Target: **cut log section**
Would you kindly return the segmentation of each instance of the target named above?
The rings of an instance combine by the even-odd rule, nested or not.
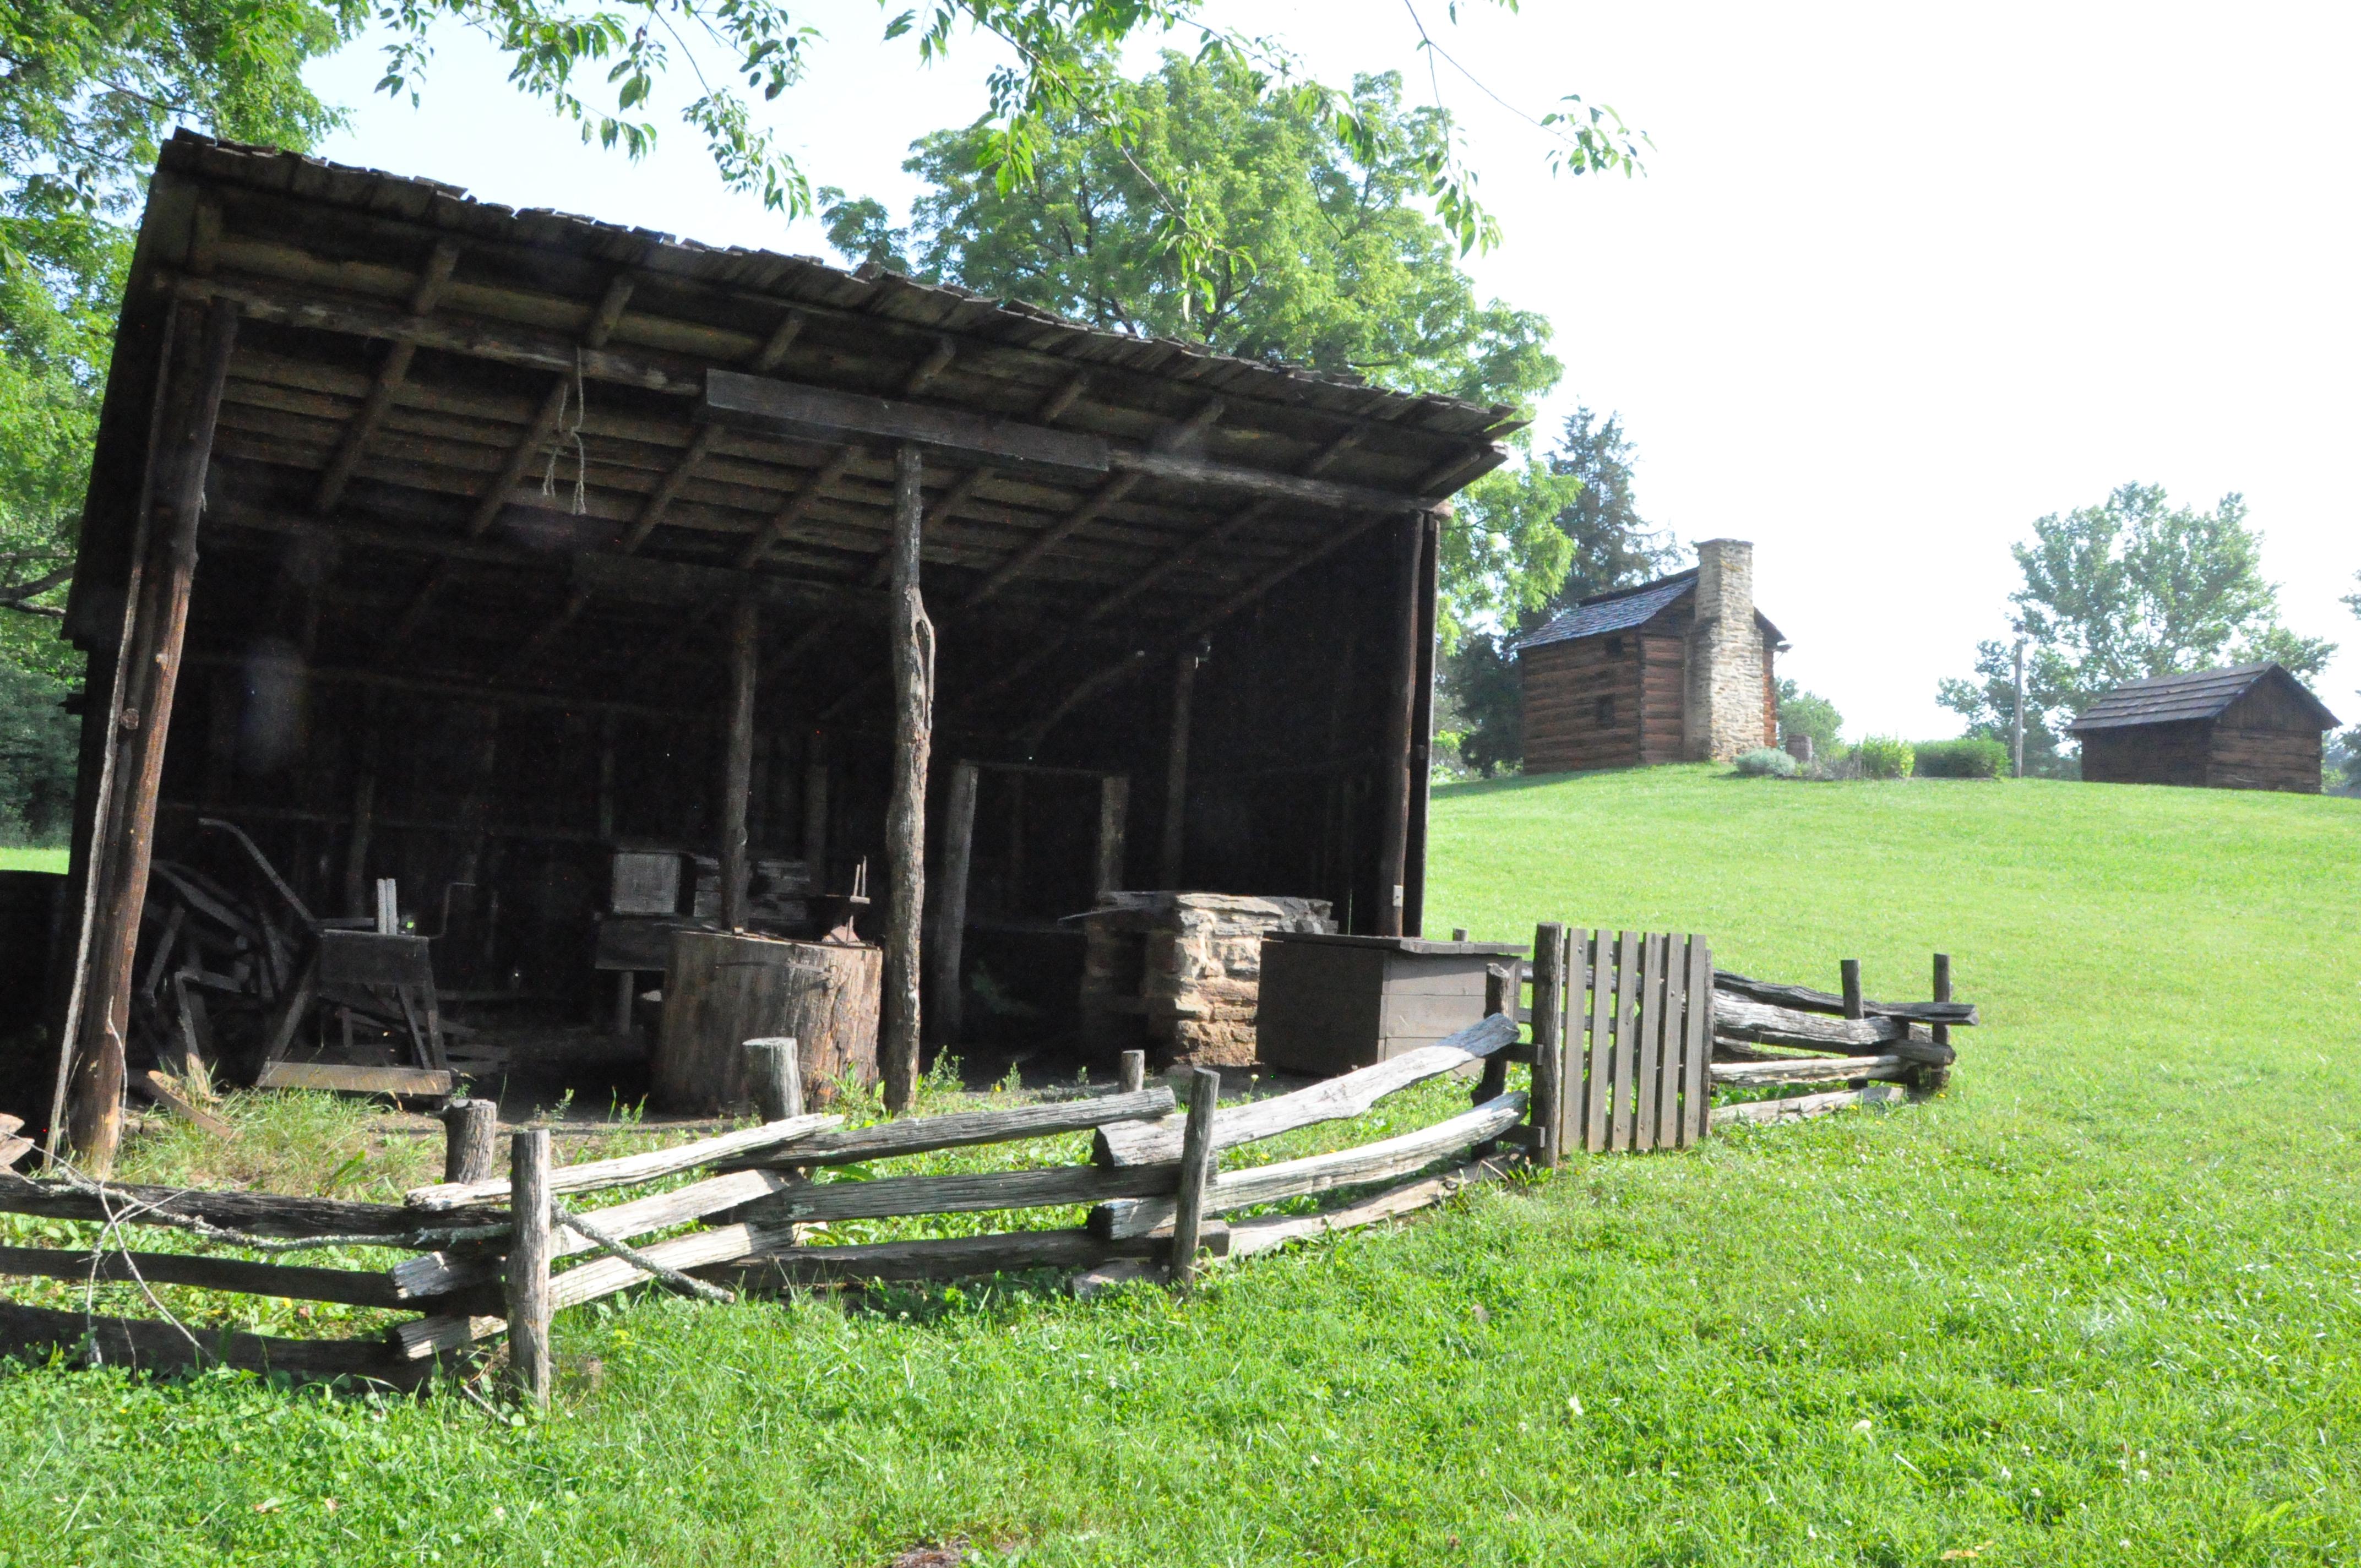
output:
[[[842,1080],[875,1082],[884,954],[876,947],[786,941],[752,935],[676,930],[671,938],[661,1026],[652,1065],[652,1102],[667,1112],[710,1115],[746,1106],[752,1099],[743,1043],[753,1038],[791,1037],[798,1041],[805,1105],[818,1106],[834,1099]]]

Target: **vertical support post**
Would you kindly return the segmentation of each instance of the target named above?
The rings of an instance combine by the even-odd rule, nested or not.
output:
[[[1119,1054],[1118,1091],[1126,1094],[1141,1092],[1145,1087],[1146,1065],[1146,1052],[1140,1049],[1127,1049]]]
[[[1425,529],[1423,514],[1414,514],[1403,520],[1399,539],[1401,571],[1389,681],[1384,699],[1385,731],[1378,763],[1380,790],[1377,866],[1379,899],[1373,924],[1377,936],[1400,936],[1404,929],[1413,718],[1417,706],[1418,644],[1421,618],[1418,601]]]
[[[1932,959],[1932,1001],[1949,1003],[1953,998],[1950,954],[1935,953]],[[1951,1073],[1948,1067],[1920,1066],[1915,1074],[1912,1088],[1919,1095],[1931,1094],[1947,1086]],[[1950,1026],[1945,1023],[1931,1025],[1931,1036],[1936,1044],[1948,1046],[1950,1041]]]
[[[632,1012],[637,976],[635,971],[622,970],[615,972],[614,981],[611,1033],[618,1038],[629,1037],[632,1032],[633,1024]]]
[[[1129,784],[1127,775],[1111,774],[1101,778],[1094,891],[1102,896],[1123,886]]]
[[[496,1156],[497,1104],[492,1100],[463,1098],[451,1101],[442,1113],[446,1140],[444,1180],[447,1183],[483,1181],[491,1178]]]
[[[826,892],[829,884],[829,774],[823,738],[816,733],[810,739],[807,749],[803,794],[803,824],[800,846],[813,887]]]
[[[719,818],[719,916],[724,929],[741,930],[745,922],[748,890],[748,850],[747,819],[752,772],[759,611],[752,597],[740,598],[733,609],[730,632],[730,703]]]
[[[149,446],[141,516],[126,601],[125,640],[114,681],[107,808],[93,825],[93,889],[82,946],[89,965],[86,994],[61,1047],[76,1053],[66,1120],[69,1139],[91,1175],[111,1174],[120,1130],[130,991],[151,857],[158,795],[179,673],[214,434],[239,324],[238,306],[218,300],[206,309],[177,311],[170,332],[176,341]]]
[[[511,1139],[511,1237],[505,1270],[510,1342],[510,1380],[518,1395],[536,1407],[547,1407],[553,1379],[550,1354],[552,1233],[551,1136],[546,1128],[516,1133]]]
[[[748,1075],[758,1113],[766,1124],[803,1114],[804,1097],[797,1041],[792,1036],[753,1038],[743,1042],[748,1058]]]
[[[1858,1021],[1865,1016],[1863,1003],[1860,960],[1852,959],[1840,959],[1840,979],[1844,1018]]]
[[[1443,512],[1433,510],[1422,515],[1422,543],[1414,590],[1417,628],[1412,681],[1411,755],[1409,768],[1403,875],[1404,894],[1401,934],[1414,938],[1423,935],[1425,866],[1432,786],[1440,551]]]
[[[940,881],[931,912],[933,929],[926,959],[929,979],[927,990],[926,1038],[938,1045],[957,1043],[963,1022],[961,970],[967,896],[972,866],[974,820],[979,787],[979,770],[974,762],[962,761],[954,765],[944,813]]]
[[[1512,1016],[1522,986],[1515,978],[1517,959],[1510,959],[1504,967],[1498,961],[1488,967],[1485,1011],[1487,1016],[1506,1014]],[[1484,1060],[1476,1087],[1472,1092],[1472,1103],[1479,1107],[1507,1091],[1507,1051],[1497,1051]],[[1478,1157],[1488,1155],[1496,1145],[1488,1145],[1477,1151]]]
[[[1533,1061],[1529,1114],[1538,1138],[1533,1152],[1534,1162],[1546,1169],[1557,1168],[1562,1157],[1560,1100],[1565,1080],[1565,1044],[1566,927],[1561,923],[1546,922],[1536,927],[1533,964]]]
[[[362,716],[356,751],[357,760],[352,816],[344,870],[344,905],[347,916],[359,916],[368,912],[365,903],[368,862],[373,830],[374,799],[380,750],[380,692],[370,686],[362,693]]]
[[[598,735],[596,836],[602,842],[610,844],[615,835],[617,717],[611,710],[601,714]]]
[[[1180,889],[1185,856],[1187,781],[1192,719],[1193,690],[1197,669],[1208,653],[1208,644],[1201,641],[1180,655],[1176,665],[1172,700],[1163,818],[1157,887],[1170,891]]]
[[[895,707],[895,738],[891,792],[886,813],[886,851],[890,894],[885,930],[881,1052],[885,1106],[897,1113],[913,1103],[918,1074],[921,1016],[920,973],[924,886],[925,793],[930,751],[935,642],[920,590],[920,549],[923,522],[921,457],[917,447],[906,444],[896,448],[895,526],[891,566],[892,663]]]
[[[1170,1281],[1185,1295],[1193,1286],[1203,1213],[1204,1192],[1211,1177],[1213,1151],[1213,1126],[1221,1076],[1213,1069],[1200,1067],[1192,1071],[1180,1173],[1180,1181],[1169,1270]]]

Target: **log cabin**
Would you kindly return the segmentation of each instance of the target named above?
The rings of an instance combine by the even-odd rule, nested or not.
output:
[[[151,865],[196,864],[235,828],[306,918],[423,937],[436,998],[488,1037],[523,1014],[626,1024],[646,959],[608,951],[642,919],[808,938],[830,926],[883,948],[884,1045],[916,1061],[918,1031],[948,1044],[988,1013],[1050,1036],[1075,1011],[1083,941],[1071,916],[1113,887],[1180,888],[1323,899],[1342,931],[1412,936],[1421,930],[1438,543],[1454,492],[1500,463],[1518,413],[1080,325],[1038,310],[902,278],[471,200],[460,189],[181,132],[160,152],[128,274],[64,633],[90,658],[64,933],[49,989],[51,1109],[72,1092],[76,1145],[102,1135],[159,983]]]
[[[1779,631],[1752,604],[1752,543],[1735,539],[1700,542],[1697,566],[1641,586],[1582,599],[1518,642],[1526,773],[1554,773],[1732,759],[1745,751],[1778,743],[1773,656],[1787,647]]]
[[[2266,662],[2131,682],[2103,694],[2067,728],[2081,743],[2081,777],[2088,782],[2151,784],[2316,794],[2323,792],[2323,731],[2338,725],[2335,716],[2291,674],[2276,663]]]

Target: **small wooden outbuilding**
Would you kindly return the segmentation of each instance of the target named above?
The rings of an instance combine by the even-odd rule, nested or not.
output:
[[[2068,728],[2081,743],[2081,772],[2084,781],[2170,784],[2318,794],[2323,789],[2323,732],[2340,722],[2320,700],[2281,665],[2268,662],[2135,681],[2104,693]]]
[[[399,887],[393,924],[428,936],[445,998],[539,997],[588,1020],[643,960],[606,954],[608,927],[640,917],[653,866],[657,906],[716,927],[810,936],[850,911],[884,951],[885,1047],[913,1059],[923,975],[931,1036],[956,1039],[977,962],[1041,1033],[1075,1014],[1084,944],[1070,916],[1112,887],[1183,888],[1327,900],[1345,930],[1394,936],[1420,931],[1438,547],[1449,496],[1500,462],[1516,414],[1111,332],[896,276],[476,202],[452,187],[181,134],[164,148],[136,245],[103,412],[66,633],[91,656],[66,936],[50,1015],[74,1069],[76,1143],[108,1142],[136,1014],[151,1006],[149,872],[227,822],[249,835],[313,916],[366,917],[381,879]]]
[[[1728,761],[1751,749],[1777,744],[1774,654],[1787,646],[1777,629],[1752,605],[1751,543],[1712,539],[1697,545],[1698,566],[1634,587],[1585,598],[1519,642],[1525,772],[1548,773],[1653,765],[1687,761]]]

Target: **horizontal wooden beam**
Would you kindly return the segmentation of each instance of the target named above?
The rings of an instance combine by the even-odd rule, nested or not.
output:
[[[708,419],[728,427],[829,441],[855,440],[891,444],[910,444],[972,462],[981,460],[1014,467],[1043,469],[1060,476],[1105,474],[1110,463],[1110,444],[1101,438],[934,405],[844,392],[716,368],[706,374],[702,408]]]
[[[709,420],[736,429],[763,431],[806,439],[915,444],[969,462],[1072,476],[1118,472],[1180,483],[1243,491],[1270,499],[1330,509],[1389,511],[1424,510],[1440,503],[1443,496],[1419,496],[1214,461],[1182,452],[1127,445],[1096,436],[932,405],[842,392],[716,368],[707,372],[702,410]]]

